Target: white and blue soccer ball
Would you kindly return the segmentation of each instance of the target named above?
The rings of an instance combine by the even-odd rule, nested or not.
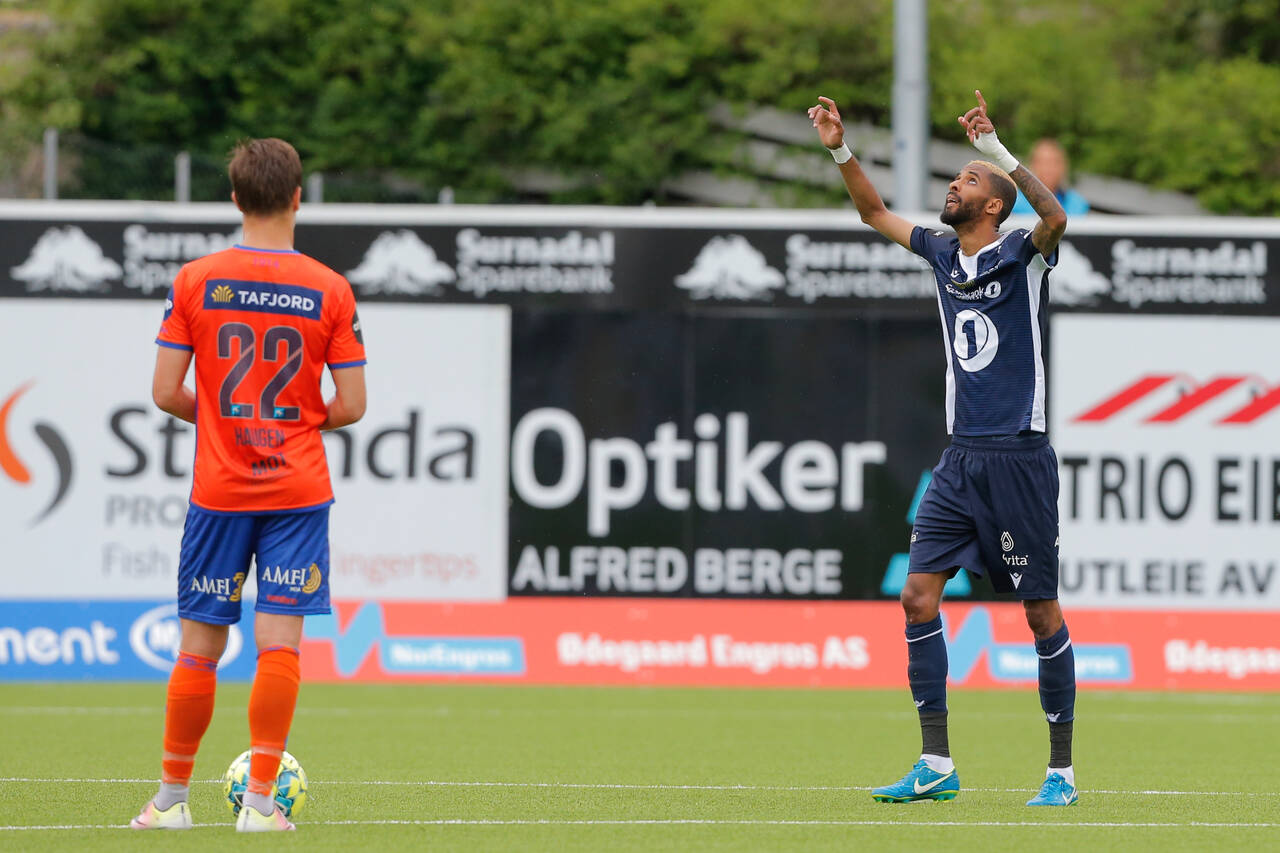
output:
[[[286,751],[282,755],[273,791],[275,801],[285,816],[291,818],[296,817],[305,805],[307,798],[308,780],[305,772],[296,758]],[[249,778],[251,750],[246,750],[234,759],[223,776],[223,793],[228,806],[234,815],[238,815],[243,805],[243,799]]]

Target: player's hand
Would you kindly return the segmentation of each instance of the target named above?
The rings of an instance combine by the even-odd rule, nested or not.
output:
[[[987,113],[987,104],[980,91],[975,89],[975,95],[978,102],[977,106],[969,110],[962,116],[958,117],[958,122],[965,128],[969,141],[977,146],[980,134],[995,133],[994,126]]]
[[[840,148],[843,143],[844,129],[838,109],[833,100],[825,97],[818,97],[819,104],[809,108],[808,115],[813,123],[813,127],[817,129],[821,140],[825,147],[832,149]]]

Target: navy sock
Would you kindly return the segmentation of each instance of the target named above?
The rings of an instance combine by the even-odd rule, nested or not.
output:
[[[928,623],[908,624],[905,631],[908,648],[908,677],[912,695],[918,711],[922,714],[945,713],[947,709],[946,700],[946,683],[948,671],[948,658],[941,617],[940,615]]]
[[[1066,623],[1055,635],[1043,640],[1037,639],[1035,645],[1039,661],[1039,690],[1042,707],[1050,724],[1070,723],[1074,718],[1076,687],[1074,656]]]

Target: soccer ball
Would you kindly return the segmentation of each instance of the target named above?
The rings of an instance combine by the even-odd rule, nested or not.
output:
[[[274,800],[286,817],[296,817],[306,804],[308,783],[306,774],[296,758],[286,751],[282,755],[273,791]],[[238,815],[242,807],[250,771],[251,750],[246,750],[234,759],[223,776],[223,793],[228,806],[234,815]]]

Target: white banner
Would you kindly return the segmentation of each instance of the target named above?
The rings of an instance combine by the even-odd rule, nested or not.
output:
[[[4,598],[81,599],[165,598],[176,591],[178,549],[190,486],[195,428],[165,416],[150,401],[150,384],[162,302],[7,300],[0,312],[0,539],[5,546]],[[325,438],[337,502],[332,514],[332,594],[342,598],[501,600],[504,596],[506,569],[506,438],[508,429],[509,309],[501,306],[362,306],[360,310],[369,356],[369,410],[359,425]]]
[[[370,408],[362,420],[342,434],[325,436],[337,503],[332,514],[331,590],[334,597],[437,600],[503,600],[506,595],[507,560],[510,310],[507,306],[363,305],[359,311],[370,362],[367,371]]]
[[[1280,320],[1271,318],[1165,317],[1058,315],[1052,325],[1052,437],[1061,463],[1061,590],[1063,602],[1091,608],[1280,609],[1280,369],[1272,356],[1280,333]]]

